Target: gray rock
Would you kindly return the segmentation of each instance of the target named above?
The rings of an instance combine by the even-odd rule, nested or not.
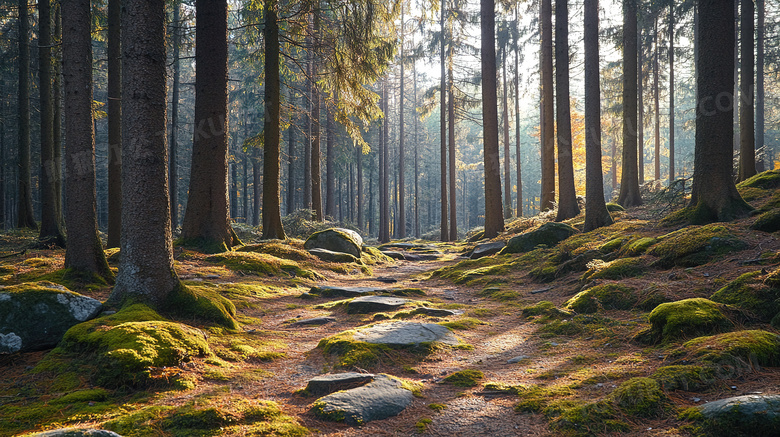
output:
[[[426,250],[435,249],[433,246],[425,244],[414,243],[408,242],[389,242],[391,243],[386,243],[379,246],[380,249],[393,249],[416,250]]]
[[[377,277],[373,279],[378,282],[387,283],[397,283],[398,281],[397,279],[390,277]]]
[[[315,318],[305,319],[294,322],[289,325],[291,326],[317,326],[322,325],[336,321],[336,318],[332,317],[317,317]]]
[[[406,256],[403,252],[395,251],[382,251],[383,254],[391,258],[398,260],[406,260]]]
[[[780,429],[780,395],[744,395],[711,402],[697,407],[704,418],[704,427],[713,433],[721,432],[728,430],[727,434],[731,436],[777,436]]]
[[[384,296],[362,296],[354,299],[347,304],[347,313],[354,314],[366,314],[376,312],[396,310],[405,304],[409,302],[409,300],[400,298]]]
[[[552,247],[564,240],[577,233],[578,230],[567,224],[552,222],[548,222],[534,230],[526,232],[511,238],[501,253],[520,253],[530,251],[540,245],[544,245],[548,247]]]
[[[404,254],[406,261],[432,261],[440,259],[440,255],[434,254],[423,254],[409,253]]]
[[[308,382],[305,390],[311,395],[316,396],[322,396],[330,394],[337,391],[350,389],[362,386],[374,380],[375,374],[364,374],[353,372],[348,372],[344,373],[323,375],[313,378]]]
[[[96,300],[73,292],[60,285],[48,282],[35,282],[0,288],[0,353],[12,353],[46,349],[55,346],[62,338],[65,332],[72,326],[95,317],[102,311],[102,304]]]
[[[515,364],[527,359],[531,358],[525,355],[521,355],[512,358],[508,360],[507,361],[508,364]]]
[[[386,289],[374,287],[347,287],[325,286],[315,286],[311,288],[309,294],[316,295],[323,297],[352,297],[370,295],[388,292]]]
[[[432,323],[404,322],[392,322],[374,325],[360,330],[360,327],[353,336],[353,340],[374,344],[384,344],[392,346],[415,346],[421,343],[430,343],[435,342],[450,345],[458,345],[458,339],[447,327]]]
[[[91,429],[67,428],[51,430],[48,431],[34,434],[31,437],[121,437],[120,435],[112,431]]]
[[[477,245],[471,253],[469,257],[472,259],[477,259],[483,257],[492,255],[497,253],[501,251],[506,245],[506,243],[502,241],[497,242],[487,243]]]
[[[441,309],[437,308],[423,307],[417,307],[412,313],[425,315],[435,317],[446,317],[451,316],[460,315],[464,313],[464,311],[460,310]]]
[[[360,259],[363,242],[361,237],[357,232],[343,228],[331,228],[322,231],[316,232],[309,237],[304,244],[305,250],[318,249],[324,249],[336,252],[348,253],[356,258]]]
[[[359,262],[359,259],[348,253],[342,252],[338,252],[325,249],[317,248],[313,248],[308,250],[309,253],[316,256],[323,261],[332,262],[342,263]]]
[[[353,425],[360,425],[370,421],[383,419],[397,415],[412,403],[414,397],[411,391],[402,388],[402,382],[386,375],[377,375],[374,381],[360,387],[327,395],[317,400],[313,405],[313,410],[316,416],[326,420],[341,421]]]

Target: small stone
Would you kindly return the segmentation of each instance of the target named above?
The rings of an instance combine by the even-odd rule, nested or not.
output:
[[[398,310],[397,309],[409,302],[409,300],[400,298],[383,296],[362,296],[354,299],[347,304],[347,313],[354,314],[365,314],[377,312]]]
[[[316,317],[314,318],[300,320],[290,324],[290,326],[318,326],[337,321],[335,317]]]
[[[522,361],[531,358],[525,355],[521,355],[512,358],[508,360],[507,361],[508,364],[513,364],[518,363]]]
[[[465,312],[461,310],[455,310],[443,309],[424,307],[417,307],[412,313],[425,315],[433,317],[446,317],[451,316],[460,315]]]
[[[323,396],[341,390],[345,390],[355,388],[366,384],[374,380],[375,375],[371,374],[364,374],[353,372],[345,372],[347,373],[331,374],[318,376],[308,381],[305,391],[314,396]]]
[[[695,403],[697,403],[701,401],[701,399],[697,397],[692,398],[690,399]]]
[[[388,277],[377,277],[373,280],[378,281],[384,283],[394,283],[398,282],[398,280],[394,278]]]

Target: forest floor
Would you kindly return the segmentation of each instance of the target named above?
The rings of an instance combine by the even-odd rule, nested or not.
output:
[[[756,216],[721,225],[719,229],[743,243],[729,252],[712,254],[689,265],[658,266],[659,253],[650,251],[623,257],[639,260],[638,268],[592,279],[605,266],[597,262],[573,271],[544,276],[537,272],[561,264],[560,253],[581,254],[621,237],[631,243],[641,238],[657,238],[688,226],[661,227],[655,208],[648,206],[615,213],[616,224],[588,234],[578,234],[555,248],[544,248],[522,255],[500,255],[472,261],[460,256],[472,243],[436,244],[440,259],[421,262],[397,261],[360,269],[316,269],[325,278],[315,281],[282,275],[273,276],[226,268],[191,250],[176,249],[177,271],[186,284],[232,289],[240,285],[253,292],[230,296],[238,308],[239,332],[202,328],[210,333],[209,342],[219,359],[198,357],[174,370],[197,384],[192,389],[99,389],[87,374],[67,383],[57,373],[34,370],[48,351],[0,356],[0,435],[15,435],[67,426],[113,429],[125,436],[248,435],[304,435],[308,433],[326,436],[488,436],[595,435],[664,436],[689,435],[692,428],[677,414],[689,407],[740,394],[780,394],[780,368],[746,362],[747,369],[722,372],[695,387],[664,387],[664,406],[652,414],[627,414],[619,408],[599,417],[580,407],[608,400],[612,392],[631,378],[652,376],[663,366],[698,363],[679,359],[684,339],[654,345],[637,341],[634,336],[649,327],[647,301],[670,302],[696,297],[707,298],[745,273],[756,272],[762,278],[780,265],[780,242],[774,234],[749,229]],[[428,355],[400,352],[381,353],[376,361],[339,368],[339,357],[325,354],[317,346],[321,339],[401,313],[391,312],[381,316],[346,313],[345,305],[331,305],[340,298],[300,297],[314,285],[385,287],[376,278],[391,278],[398,281],[387,288],[420,288],[426,295],[412,298],[433,307],[463,310],[464,314],[442,318],[402,315],[406,321],[445,322],[468,348],[438,348]],[[315,399],[300,393],[309,379],[327,372],[351,371],[391,374],[423,385],[419,396],[397,416],[356,426],[316,419],[310,408]],[[212,407],[229,414],[238,402],[274,401],[281,413],[264,425],[229,420],[195,430],[172,420],[176,412]],[[56,278],[64,258],[63,250],[29,250],[0,260],[1,283],[7,285],[32,280]],[[620,284],[629,287],[636,298],[631,306],[620,309],[601,307],[593,314],[575,314],[565,304],[581,290],[604,284]],[[0,234],[0,254],[11,254],[33,241],[29,233]],[[467,368],[480,371],[485,375],[471,387],[454,386],[444,378]],[[766,320],[753,319],[736,323],[731,330],[756,329],[777,332]],[[68,283],[83,294],[104,300],[110,292],[109,286],[78,287]],[[335,317],[335,321],[319,326],[292,327],[291,322],[321,316]],[[73,392],[98,393],[66,402],[58,401]],[[532,228],[542,220],[525,220],[521,227]],[[254,352],[241,354],[238,345],[250,345]],[[759,209],[772,193],[752,202]],[[537,304],[547,300],[560,312]]]

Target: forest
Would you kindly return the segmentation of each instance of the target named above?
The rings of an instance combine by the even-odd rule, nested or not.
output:
[[[780,240],[780,25],[780,3],[774,0],[391,0],[0,0],[0,418],[0,435],[83,436],[623,435],[776,435],[780,425]]]

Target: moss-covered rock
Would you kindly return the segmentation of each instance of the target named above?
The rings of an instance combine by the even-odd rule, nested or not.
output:
[[[58,348],[59,352],[72,353],[79,357],[92,357],[87,360],[97,367],[96,378],[99,384],[108,386],[133,385],[146,385],[152,382],[152,368],[176,366],[197,356],[206,356],[211,354],[205,334],[198,329],[179,323],[168,321],[143,304],[134,304],[124,308],[117,313],[79,324],[68,330]]]
[[[679,389],[687,391],[697,391],[706,389],[711,386],[715,379],[715,372],[710,366],[705,367],[694,365],[672,365],[658,368],[650,377],[657,381],[661,385],[664,390],[675,390]]]
[[[639,276],[644,274],[647,266],[645,260],[639,257],[633,257],[629,258],[621,258],[608,262],[596,262],[592,263],[592,267],[582,276],[582,280],[605,279],[612,280],[616,280]]]
[[[612,309],[623,310],[631,309],[637,302],[637,297],[633,288],[620,284],[609,283],[600,285],[584,290],[568,300],[565,306],[566,309],[580,313],[594,313],[600,309],[604,309],[608,310]]]
[[[363,246],[361,250],[361,255],[360,259],[363,264],[368,265],[375,265],[380,264],[393,263],[394,259],[388,256],[381,252],[378,248],[370,246]]]
[[[644,377],[636,377],[628,380],[619,385],[609,396],[610,401],[625,413],[633,416],[648,417],[656,417],[664,414],[671,405],[671,401],[666,395],[657,381],[653,379]]]
[[[356,258],[361,258],[361,249],[363,245],[363,240],[357,232],[343,228],[332,228],[316,232],[309,237],[304,244],[305,250],[318,249],[324,249],[336,252],[348,253]]]
[[[533,317],[540,316],[543,318],[563,318],[572,316],[572,313],[568,311],[559,309],[556,305],[549,301],[540,301],[535,304],[521,308],[521,314],[526,317]]]
[[[736,185],[738,189],[751,188],[772,189],[780,187],[780,170],[770,170],[755,175],[752,177]]]
[[[315,257],[301,247],[289,243],[281,240],[275,240],[242,246],[235,250],[239,252],[251,252],[271,255],[278,258],[299,261],[310,261],[316,259]],[[300,240],[292,240],[296,241],[300,242]]]
[[[192,320],[202,323],[213,323],[231,329],[238,329],[239,325],[236,319],[236,309],[234,304],[229,300],[221,295],[214,289],[203,286],[185,286],[181,285],[169,296],[162,311],[168,314],[174,315],[181,319]]]
[[[444,382],[459,387],[473,387],[479,384],[479,381],[484,378],[483,372],[473,369],[466,369],[464,370],[458,371],[444,378]]]
[[[48,282],[35,282],[0,288],[0,353],[11,353],[45,349],[53,347],[59,342],[67,330],[77,324],[93,318],[98,315],[102,308],[102,304],[96,300],[73,292],[60,285]]]
[[[659,238],[659,242],[652,247],[647,253],[660,258],[654,264],[665,269],[674,266],[690,267],[700,265],[708,262],[715,257],[727,253],[744,249],[747,247],[746,243],[736,237],[728,227],[721,224],[712,224],[701,226],[690,226],[667,234]]]
[[[773,209],[759,215],[755,222],[750,226],[750,229],[757,230],[765,232],[775,232],[780,230],[780,210]]]
[[[721,334],[696,338],[683,344],[682,349],[685,354],[685,359],[689,361],[696,361],[737,369],[746,367],[751,369],[757,366],[780,366],[780,338],[777,334],[761,330],[743,330]]]
[[[619,212],[626,211],[626,209],[621,205],[617,203],[613,202],[608,202],[607,204],[606,202],[606,207],[609,212]]]
[[[302,268],[296,261],[279,258],[273,255],[250,252],[225,252],[207,257],[206,261],[217,264],[222,265],[231,270],[271,276],[286,275],[293,276],[297,276],[309,279],[318,279],[320,276],[316,273]]]
[[[640,255],[644,253],[652,246],[657,243],[658,240],[656,238],[648,237],[640,237],[633,241],[628,244],[625,250],[626,254],[630,256],[636,256]]]
[[[763,284],[761,271],[745,273],[713,294],[710,299],[713,301],[732,305],[746,310],[765,321],[771,320],[780,310],[780,288],[774,288]]]
[[[699,335],[727,331],[735,325],[726,314],[732,312],[727,306],[702,298],[692,298],[674,302],[664,303],[656,307],[648,316],[651,327],[637,336],[638,340],[645,342],[665,342],[681,338],[691,338]]]
[[[360,262],[359,259],[348,253],[331,251],[326,249],[313,248],[308,251],[321,260],[328,262],[343,263],[356,263]]]
[[[536,229],[516,236],[512,238],[507,242],[507,246],[501,251],[501,254],[528,252],[541,245],[551,247],[579,232],[571,226],[563,223],[552,222],[548,222]]]
[[[688,428],[692,434],[699,436],[712,437],[727,435],[733,437],[777,436],[780,428],[780,395],[743,395],[714,401],[697,407],[690,408],[681,414],[681,418],[693,421],[696,425]]]

